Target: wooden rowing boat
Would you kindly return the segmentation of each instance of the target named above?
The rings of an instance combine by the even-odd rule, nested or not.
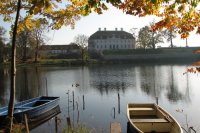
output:
[[[26,114],[29,119],[36,118],[41,115],[58,106],[59,98],[60,97],[58,97],[40,96],[35,98],[23,101],[15,104],[14,109],[14,121],[18,123],[21,123],[24,119],[24,114]],[[4,125],[6,117],[7,117],[8,112],[8,108],[7,106],[5,107],[0,108],[0,126]]]
[[[127,105],[127,113],[128,119],[130,123],[130,129],[132,132],[147,133],[183,133],[183,132],[178,122],[168,113],[163,109],[156,104],[147,103],[143,104],[133,104],[131,103]]]

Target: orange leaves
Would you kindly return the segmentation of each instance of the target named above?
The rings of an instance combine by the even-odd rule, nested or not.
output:
[[[198,30],[195,32],[200,33],[200,11],[198,7],[199,1],[195,0],[190,1],[186,0],[135,0],[126,0],[118,7],[121,9],[128,14],[129,14],[142,17],[148,15],[155,15],[161,18],[161,20],[154,25],[156,26],[152,26],[153,30],[165,28],[170,29],[171,27],[175,27],[182,38],[186,38],[188,37],[190,32],[191,32],[195,30]]]
[[[197,67],[187,68],[187,69],[185,73],[183,74],[190,73],[200,73],[200,66],[199,68],[200,64],[200,61],[196,61],[198,62],[194,62],[192,65]],[[197,50],[193,53],[200,54],[200,50]]]
[[[197,30],[197,32],[195,33],[200,34],[200,27],[198,25]]]
[[[185,33],[181,33],[181,38],[183,38],[183,39],[188,37],[189,35],[189,33],[187,32]]]
[[[196,50],[194,53],[196,54],[200,54],[200,50]]]
[[[191,68],[187,68],[187,71],[184,73],[182,74],[191,73],[200,73],[200,67],[195,67]]]
[[[121,9],[128,14],[129,14],[142,17],[143,16],[157,14],[158,10],[159,12],[160,7],[159,0],[150,0],[152,1],[146,0],[127,0],[119,6],[119,9]]]

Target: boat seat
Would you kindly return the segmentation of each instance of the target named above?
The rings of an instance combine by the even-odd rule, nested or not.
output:
[[[131,119],[131,121],[137,123],[138,122],[151,123],[165,123],[169,122],[165,119],[161,118],[154,119],[150,119],[146,118],[147,119]]]
[[[129,108],[129,110],[134,111],[141,111],[139,110],[144,111],[150,111],[155,110],[153,108],[149,107],[139,107],[137,108]]]

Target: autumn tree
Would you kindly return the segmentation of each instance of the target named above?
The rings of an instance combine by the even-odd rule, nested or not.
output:
[[[153,21],[152,23],[151,21],[149,28],[151,39],[150,40],[150,44],[153,49],[157,48],[156,47],[156,44],[165,42],[163,40],[164,35],[163,37],[163,32],[159,30],[154,30],[151,28],[155,25],[155,21]]]
[[[83,34],[80,34],[74,37],[74,41],[79,47],[80,45],[81,51],[82,61],[84,61],[84,57],[87,56],[85,54],[86,52],[85,51],[88,44],[88,36],[87,36]]]
[[[117,5],[117,7],[123,10],[125,13],[130,14],[136,16],[143,17],[149,15],[154,15],[160,18],[160,20],[155,24],[154,29],[161,29],[166,28],[170,31],[171,27],[175,27],[177,28],[177,32],[180,33],[182,38],[184,38],[188,37],[190,32],[193,31],[197,31],[195,32],[200,33],[200,11],[198,7],[199,7],[199,1],[195,0],[188,1],[182,0],[151,0],[153,1],[146,0],[142,0],[138,1],[134,0],[126,0]]]
[[[161,32],[157,31],[153,31],[152,32],[151,27],[146,26],[142,28],[141,28],[138,34],[137,47],[140,48],[146,49],[147,48],[151,48],[155,49],[156,44],[161,43],[163,43],[163,36]]]

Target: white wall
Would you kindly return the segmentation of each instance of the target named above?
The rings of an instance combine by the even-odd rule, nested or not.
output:
[[[102,39],[98,39],[94,40],[94,49],[98,51],[98,50],[102,50],[115,49],[135,49],[135,40],[133,39],[124,39],[112,37],[113,38]]]

